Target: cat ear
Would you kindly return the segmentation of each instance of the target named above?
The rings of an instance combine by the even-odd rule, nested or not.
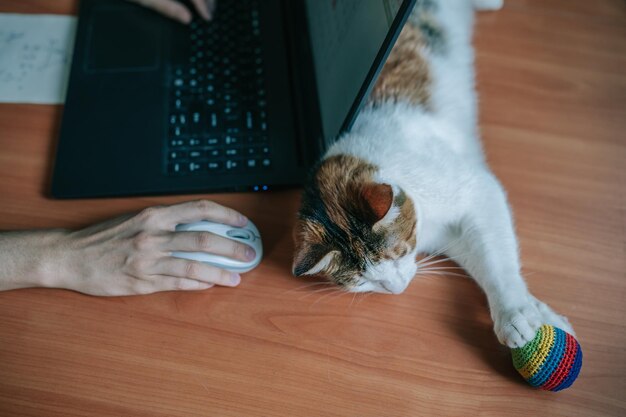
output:
[[[295,276],[312,275],[318,274],[328,267],[338,253],[338,251],[325,248],[318,245],[311,245],[304,242],[297,247],[292,268],[292,271]]]
[[[382,183],[367,183],[361,188],[360,196],[364,204],[366,220],[371,224],[374,225],[380,222],[391,215],[397,215],[393,209],[394,194],[394,190],[391,185]]]
[[[370,219],[375,223],[383,218],[389,211],[393,203],[393,189],[389,184],[369,183],[364,185],[361,191],[361,196],[369,212]]]

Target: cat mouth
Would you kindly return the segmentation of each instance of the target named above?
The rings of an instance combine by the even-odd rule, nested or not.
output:
[[[387,293],[392,294],[396,294],[395,292],[388,288],[385,284],[381,283],[380,284],[380,285]]]

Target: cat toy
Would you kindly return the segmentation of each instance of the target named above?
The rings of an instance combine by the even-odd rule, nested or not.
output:
[[[522,347],[512,349],[513,365],[520,374],[531,386],[555,392],[570,387],[578,376],[582,365],[583,353],[577,340],[570,334],[560,329],[550,325],[542,325],[532,340]]]

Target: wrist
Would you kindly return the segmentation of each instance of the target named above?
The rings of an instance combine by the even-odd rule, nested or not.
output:
[[[44,230],[40,231],[17,231],[0,233],[0,290],[6,290],[22,288],[48,286],[56,286],[61,259],[54,252],[61,253],[59,243],[66,231],[60,230]]]
[[[47,230],[37,237],[37,242],[33,244],[33,251],[32,255],[33,263],[33,268],[32,275],[34,282],[34,286],[50,288],[65,288],[65,283],[68,273],[67,263],[68,253],[66,238],[69,233],[67,230],[57,229],[55,230]]]

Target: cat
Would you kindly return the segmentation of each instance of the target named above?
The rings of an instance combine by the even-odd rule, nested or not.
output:
[[[305,187],[294,231],[295,249],[293,275],[324,275],[347,291],[398,294],[403,292],[423,265],[416,261],[417,254],[442,254],[455,261],[473,277],[486,294],[496,335],[500,343],[513,348],[522,346],[533,339],[541,324],[550,324],[574,334],[568,321],[531,295],[521,274],[517,242],[511,213],[503,188],[487,166],[479,138],[471,40],[475,10],[501,8],[503,0],[418,0],[373,88],[368,101],[350,132],[343,134],[324,155]]]

